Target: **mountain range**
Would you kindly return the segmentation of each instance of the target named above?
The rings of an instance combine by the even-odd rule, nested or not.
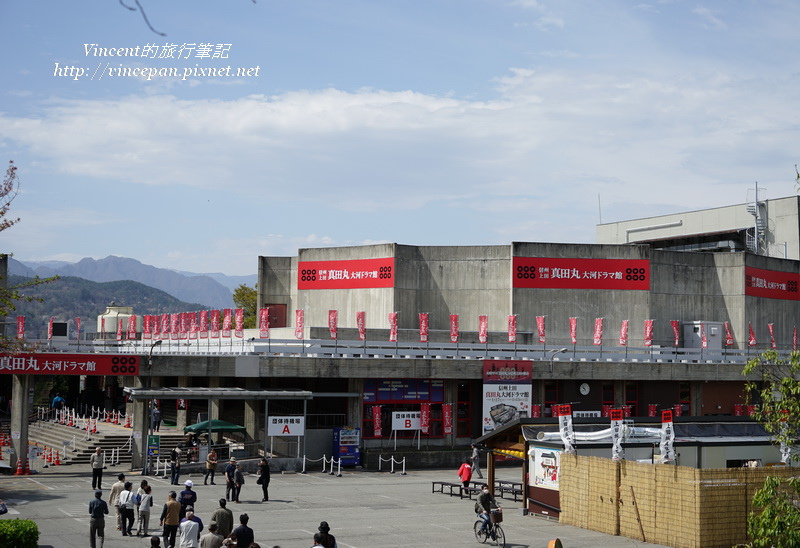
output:
[[[242,276],[229,276],[219,273],[202,273],[180,272],[144,264],[134,259],[112,256],[101,259],[85,258],[75,263],[57,261],[37,262],[21,262],[11,258],[9,262],[9,275],[30,278],[36,276],[44,278],[56,275],[68,277],[76,277],[95,282],[111,282],[129,280],[158,289],[181,301],[188,303],[197,303],[213,309],[229,308],[233,306],[232,291],[241,284],[255,286],[258,275]],[[117,298],[117,305],[129,305]]]

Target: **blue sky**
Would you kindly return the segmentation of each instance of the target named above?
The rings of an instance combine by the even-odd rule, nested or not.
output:
[[[0,235],[0,249],[24,261],[63,260],[120,255],[160,267],[199,272],[256,273],[258,255],[295,255],[299,248],[389,242],[417,245],[507,244],[513,241],[593,242],[596,223],[743,202],[756,180],[771,199],[793,194],[800,136],[800,3],[792,1],[575,1],[565,0],[291,1],[140,1],[158,35],[149,30],[141,15],[113,2],[42,1],[0,4],[3,84],[0,88],[0,160],[17,162],[22,186],[12,210],[23,221]],[[111,48],[196,44],[231,44],[224,59],[197,57],[197,48],[183,58],[109,57],[86,55],[85,43]],[[184,69],[228,67],[258,70],[258,77],[182,77]],[[105,68],[174,69],[178,77],[112,76]],[[85,77],[55,76],[56,66],[85,68]]]

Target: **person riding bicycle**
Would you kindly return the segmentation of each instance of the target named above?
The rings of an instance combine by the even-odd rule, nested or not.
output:
[[[477,515],[483,522],[479,532],[485,532],[490,522],[490,517],[492,509],[499,509],[500,507],[493,496],[489,491],[488,486],[484,486],[482,491],[478,498],[478,504],[481,508],[482,511]]]

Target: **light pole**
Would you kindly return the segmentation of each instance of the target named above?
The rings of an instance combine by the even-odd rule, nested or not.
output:
[[[151,468],[151,457],[149,453],[149,439],[153,434],[152,414],[153,398],[148,396],[148,409],[147,424],[148,438],[144,445],[146,453],[145,464],[145,475],[149,475]],[[150,346],[148,354],[148,364],[147,389],[151,388],[152,382],[152,356],[154,348],[161,345],[163,342],[162,338],[153,342]]]
[[[554,363],[553,363],[555,355],[560,353],[564,353],[568,351],[568,349],[566,348],[560,348],[562,349],[555,350],[551,352],[549,360],[550,366],[550,374],[552,375],[554,371]]]

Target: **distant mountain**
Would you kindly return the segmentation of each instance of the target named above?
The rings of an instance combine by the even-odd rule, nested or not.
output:
[[[238,276],[232,276],[220,273],[194,273],[182,271],[175,271],[186,276],[207,276],[217,281],[232,291],[243,284],[253,288],[257,283],[257,274]]]
[[[181,273],[167,269],[158,268],[144,264],[134,259],[111,256],[98,260],[85,258],[77,263],[62,263],[58,261],[43,263],[24,263],[11,259],[8,272],[13,275],[49,277],[57,274],[63,276],[73,276],[96,282],[106,282],[126,280],[135,281],[166,292],[177,299],[187,302],[196,302],[210,308],[228,308],[233,306],[232,289],[239,285],[238,283],[231,287],[214,279],[225,276],[221,274],[212,275]],[[241,277],[226,277],[232,280]],[[129,304],[116,301],[120,304]]]
[[[196,311],[207,307],[199,303],[189,303],[178,300],[165,292],[134,281],[119,281],[99,283],[76,277],[64,276],[53,282],[23,290],[24,294],[35,299],[31,302],[18,301],[12,316],[26,316],[26,336],[31,339],[46,338],[48,321],[52,315],[56,321],[68,321],[80,316],[84,326],[82,330],[88,332],[95,331],[97,318],[113,302],[122,306],[132,306],[136,315],[154,314]],[[17,285],[30,277],[9,275],[9,285]]]

